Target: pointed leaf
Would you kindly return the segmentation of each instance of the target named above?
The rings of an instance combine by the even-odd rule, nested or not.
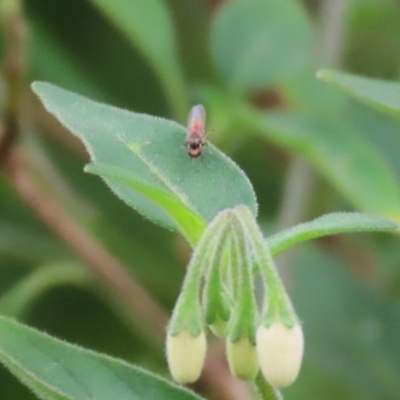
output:
[[[309,63],[311,38],[311,31],[306,13],[301,7],[296,0],[267,0],[259,1],[236,0],[223,3],[215,19],[211,36],[212,50],[216,65],[230,87],[241,90],[264,88],[281,81],[297,73]]]
[[[275,143],[287,149],[303,156],[341,192],[351,203],[362,211],[379,214],[400,222],[400,193],[395,175],[383,158],[369,142],[362,137],[356,126],[349,121],[342,119],[319,117],[297,113],[277,112],[262,115],[259,125],[265,136]]]
[[[368,78],[363,77],[331,70],[322,70],[318,72],[317,77],[322,80],[334,84],[338,86],[354,97],[362,101],[383,111],[397,114],[398,116],[400,113],[400,83]]]
[[[176,387],[165,380],[141,369],[119,360],[86,350],[77,346],[68,344],[4,317],[0,317],[0,362],[37,395],[40,399],[47,400],[147,400],[159,399],[168,400],[202,400],[199,396],[183,388]]]
[[[128,204],[135,207],[142,214],[168,228],[179,230],[190,240],[194,240],[198,235],[201,221],[209,222],[222,210],[234,207],[239,204],[246,204],[256,215],[257,205],[253,189],[245,174],[229,159],[211,145],[205,146],[202,158],[192,159],[188,156],[184,144],[186,132],[185,128],[174,122],[151,116],[130,112],[95,102],[59,88],[50,83],[33,83],[33,89],[39,96],[47,110],[56,116],[61,123],[84,142],[94,163],[110,167],[136,183],[129,185],[121,182],[120,178],[103,176],[104,180],[116,194]],[[177,222],[176,215],[171,214],[171,209],[166,209],[165,194],[174,199],[175,205],[181,203],[180,213],[183,209],[197,215],[194,226],[182,226],[182,221]],[[158,196],[162,193],[165,200],[155,202],[154,192],[150,195],[148,187],[154,188]]]
[[[270,250],[273,255],[277,255],[286,249],[302,242],[326,236],[352,232],[384,232],[395,231],[399,228],[395,223],[387,219],[367,214],[348,212],[338,212],[324,215],[311,221],[306,222],[281,231],[271,236],[267,239]]]

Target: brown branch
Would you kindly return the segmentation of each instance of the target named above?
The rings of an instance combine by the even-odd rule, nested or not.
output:
[[[26,160],[21,153],[14,152],[6,166],[6,171],[16,191],[41,220],[66,243],[85,264],[91,273],[110,288],[121,296],[132,308],[131,318],[150,328],[150,333],[158,343],[165,338],[163,334],[167,320],[166,312],[149,296],[149,294],[128,275],[122,265],[103,248],[101,244],[88,234],[71,218],[65,212],[51,197],[41,192],[31,175]]]
[[[26,33],[26,28],[24,19],[22,15],[20,0],[7,0],[2,4],[1,11],[4,26],[5,54],[3,64],[3,71],[5,87],[5,106],[3,114],[2,135],[0,138],[0,165],[6,161],[12,147],[18,138],[20,133],[20,119],[19,121],[21,102],[21,90],[25,66],[24,49]]]
[[[220,400],[224,399],[229,400],[251,400],[255,398],[252,396],[248,387],[244,382],[231,376],[226,365],[221,360],[217,360],[211,354],[206,360],[205,367],[202,376],[202,381],[199,383],[203,383],[213,389],[213,394],[216,400]]]

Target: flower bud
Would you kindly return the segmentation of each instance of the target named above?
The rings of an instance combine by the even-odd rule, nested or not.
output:
[[[206,353],[206,337],[204,332],[201,332],[198,336],[193,336],[189,331],[185,330],[175,335],[167,334],[167,340],[166,347],[168,364],[171,375],[177,382],[182,384],[191,383],[198,379],[202,370]]]
[[[232,375],[238,378],[246,380],[254,380],[258,372],[259,368],[256,349],[255,345],[246,337],[242,336],[238,341],[234,342],[228,340],[227,345],[227,354],[229,366],[231,371]]]
[[[288,328],[280,322],[274,322],[270,327],[260,326],[257,331],[256,341],[258,357],[262,372],[266,380],[274,387],[281,388],[291,385],[296,379],[300,369],[304,347],[303,333],[301,327],[297,322],[292,328]]]
[[[210,330],[212,331],[214,335],[220,338],[222,338],[226,336],[228,331],[228,322],[223,319],[218,315],[213,323],[209,325]]]

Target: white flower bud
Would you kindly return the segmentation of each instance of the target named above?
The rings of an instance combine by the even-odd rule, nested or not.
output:
[[[279,322],[275,322],[269,327],[260,326],[257,331],[256,339],[258,358],[262,372],[266,380],[274,387],[281,388],[291,385],[296,379],[300,369],[303,354],[304,346],[303,332],[301,327],[298,323],[293,328],[288,328]]]
[[[227,345],[227,353],[229,366],[231,371],[232,375],[238,378],[246,380],[254,380],[257,374],[259,369],[259,365],[257,357],[256,347],[254,345],[248,338],[243,336],[238,341],[234,342],[228,340]]]
[[[204,332],[202,332],[197,336],[193,336],[189,331],[183,331],[174,336],[167,334],[167,340],[166,347],[168,364],[171,375],[177,382],[182,384],[191,383],[197,380],[201,374],[204,363],[206,352],[206,337]]]

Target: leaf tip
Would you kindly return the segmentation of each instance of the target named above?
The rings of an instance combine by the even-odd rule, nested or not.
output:
[[[30,86],[32,90],[35,94],[39,96],[42,88],[47,85],[49,85],[49,83],[42,81],[33,81]]]
[[[96,174],[96,169],[94,165],[94,163],[89,163],[84,166],[83,171],[86,173],[92,174]]]
[[[316,77],[319,80],[325,81],[328,81],[330,77],[330,71],[326,69],[322,69],[318,71],[317,70]]]

